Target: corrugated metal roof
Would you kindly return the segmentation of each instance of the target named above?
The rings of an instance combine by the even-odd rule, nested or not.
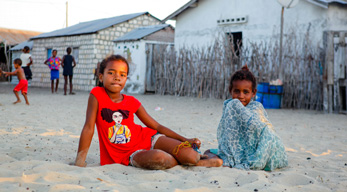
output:
[[[197,6],[197,3],[200,1],[198,0],[192,0],[190,1],[171,14],[161,21],[164,23],[168,20],[173,19],[174,19],[180,14],[185,11],[189,8],[193,8]]]
[[[141,39],[151,34],[167,27],[171,25],[167,24],[160,24],[162,25],[157,25],[142,27],[137,28],[114,40],[114,42],[127,41],[132,41]]]
[[[9,45],[16,45],[29,39],[29,38],[40,34],[41,32],[30,31],[13,29],[1,28],[0,29],[0,42],[4,42],[6,39],[6,44]]]
[[[70,36],[74,35],[87,34],[96,33],[96,32],[101,30],[126,21],[132,19],[141,15],[148,14],[148,12],[142,12],[140,13],[136,13],[118,16],[117,17],[107,18],[96,20],[85,22],[80,23],[69,27],[50,32],[39,35],[31,38],[32,39],[36,39],[53,37]]]
[[[192,0],[190,1],[184,5],[168,16],[162,20],[162,23],[164,23],[168,20],[175,20],[177,17],[179,15],[185,11],[190,8],[192,8],[196,7],[199,0]],[[324,8],[328,8],[328,5],[331,3],[338,3],[343,5],[347,5],[347,2],[342,0],[305,0],[311,3]]]
[[[337,3],[345,5],[347,5],[347,2],[340,0],[306,0],[309,2],[316,5],[324,8],[328,8],[328,5],[331,3]]]
[[[33,43],[33,41],[27,41],[23,42],[15,46],[10,49],[12,51],[21,50],[26,46],[27,46],[31,49],[32,49]]]

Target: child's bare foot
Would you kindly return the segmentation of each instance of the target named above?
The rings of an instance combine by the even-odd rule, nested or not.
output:
[[[223,160],[217,157],[214,158],[202,159],[195,165],[197,166],[212,167],[219,167],[223,165]]]
[[[28,105],[30,105],[30,103],[28,102],[25,103]]]
[[[12,104],[15,104],[22,102],[20,101],[22,100],[17,100],[17,101]]]

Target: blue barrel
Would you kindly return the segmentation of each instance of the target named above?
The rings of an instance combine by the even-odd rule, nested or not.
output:
[[[259,84],[258,82],[257,88],[257,92],[264,93],[268,93],[269,91],[269,83],[264,82],[260,82]]]
[[[263,100],[264,94],[269,92],[269,83],[264,82],[260,82],[260,84],[259,82],[257,86],[256,101],[257,101],[261,103],[263,103]]]
[[[273,93],[282,94],[283,92],[283,86],[281,85],[270,85],[269,89],[269,93]]]
[[[263,93],[257,92],[256,95],[256,99],[255,97],[256,101],[257,101],[261,103],[263,102]]]
[[[281,108],[281,100],[282,96],[283,95],[274,93],[270,93],[268,94],[264,94],[263,97],[263,104],[264,108],[277,109]]]

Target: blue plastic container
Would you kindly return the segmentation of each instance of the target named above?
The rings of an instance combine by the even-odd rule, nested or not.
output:
[[[261,103],[263,102],[263,93],[257,92],[256,95],[256,99],[255,97],[256,101],[257,101]]]
[[[274,93],[270,93],[268,94],[263,94],[263,104],[264,108],[277,109],[279,109],[281,106],[281,101],[282,95],[280,94]]]
[[[270,85],[269,89],[269,93],[273,93],[282,94],[283,92],[283,86]]]
[[[256,101],[257,101],[261,103],[263,103],[264,94],[269,92],[269,83],[264,82],[260,82],[260,84],[259,82],[257,86]]]
[[[269,83],[264,82],[260,82],[259,84],[258,82],[257,88],[257,92],[262,93],[268,93],[269,91]]]

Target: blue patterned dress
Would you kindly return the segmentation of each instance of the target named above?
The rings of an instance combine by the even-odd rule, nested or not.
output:
[[[267,114],[261,103],[252,100],[246,107],[237,99],[229,99],[224,102],[222,117],[219,124],[217,132],[217,137],[219,146],[217,155],[223,160],[223,165],[243,169],[263,170],[270,171],[279,168],[285,167],[288,165],[288,161],[284,146],[279,136],[275,132],[271,123],[269,122]]]

